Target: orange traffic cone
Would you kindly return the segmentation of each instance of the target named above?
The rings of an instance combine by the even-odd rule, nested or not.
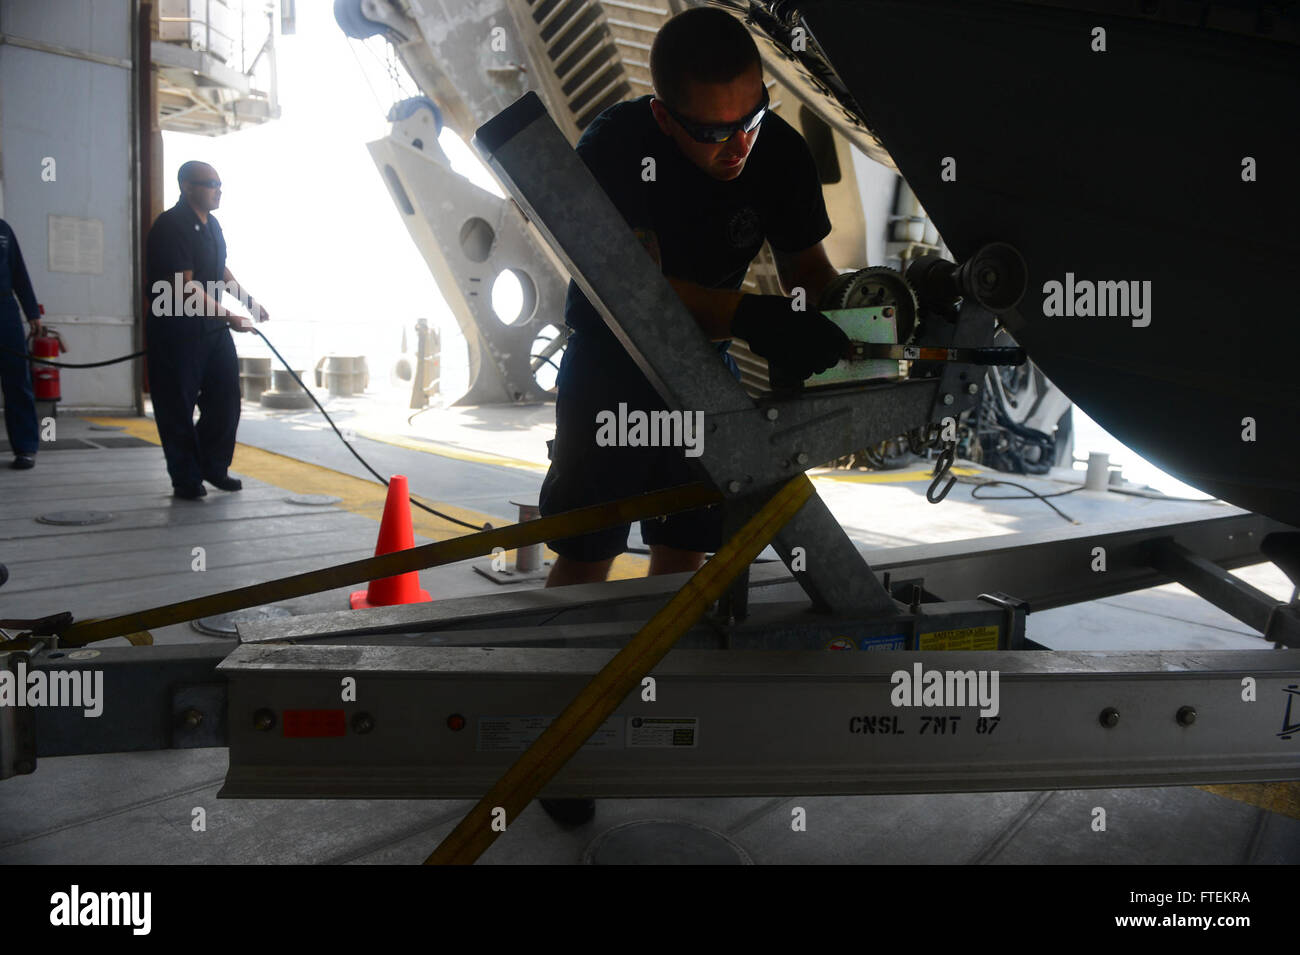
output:
[[[415,545],[406,476],[395,475],[390,480],[375,556],[411,548]],[[354,592],[349,596],[352,610],[432,601],[430,594],[420,588],[418,572],[412,571],[399,575],[372,581],[367,590]]]

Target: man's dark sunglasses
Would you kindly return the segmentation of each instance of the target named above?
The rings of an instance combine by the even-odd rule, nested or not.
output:
[[[189,179],[188,183],[206,188],[216,189],[222,187],[222,181],[218,179],[206,179],[202,180],[196,179]]]
[[[757,128],[764,118],[770,103],[768,92],[764,87],[762,100],[756,108],[738,122],[727,124],[701,124],[685,119],[660,100],[667,112],[678,122],[691,138],[701,143],[718,144],[725,143],[737,133],[748,133]]]

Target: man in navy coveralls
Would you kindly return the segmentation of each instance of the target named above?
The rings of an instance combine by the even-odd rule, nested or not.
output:
[[[193,501],[205,495],[204,481],[229,492],[239,490],[243,483],[227,474],[233,455],[240,412],[239,368],[231,331],[249,332],[245,319],[220,305],[222,290],[234,291],[259,322],[270,318],[263,307],[253,302],[226,266],[226,245],[220,225],[212,213],[220,204],[222,185],[214,168],[201,162],[186,162],[178,173],[181,195],[176,205],[160,214],[150,230],[147,241],[148,309],[146,321],[149,382],[155,418],[175,496]],[[202,286],[201,298],[194,300],[192,282]],[[175,307],[186,302],[197,302],[199,308]],[[196,404],[201,415],[196,425],[193,419]]]

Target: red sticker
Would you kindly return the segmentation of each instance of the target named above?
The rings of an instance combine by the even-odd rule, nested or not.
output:
[[[341,737],[346,735],[346,722],[344,709],[330,709],[328,710],[287,710],[283,712],[283,736],[298,738]]]

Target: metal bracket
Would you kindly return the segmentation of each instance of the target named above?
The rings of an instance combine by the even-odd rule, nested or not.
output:
[[[1170,538],[1151,541],[1147,546],[1148,559],[1152,567],[1263,634],[1270,640],[1289,647],[1300,647],[1300,618],[1294,610],[1238,578],[1230,572]]]

